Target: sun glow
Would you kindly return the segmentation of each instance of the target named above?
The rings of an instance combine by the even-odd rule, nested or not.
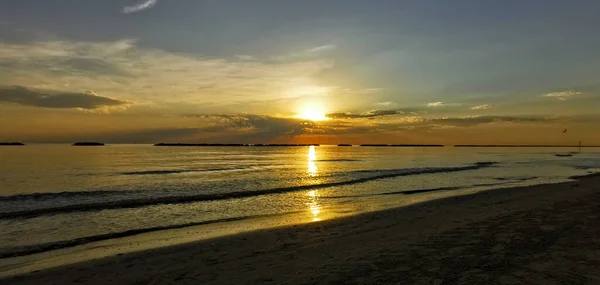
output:
[[[309,103],[300,107],[299,110],[298,114],[296,117],[301,119],[313,121],[322,121],[327,120],[326,112],[324,108],[321,104],[317,103]]]

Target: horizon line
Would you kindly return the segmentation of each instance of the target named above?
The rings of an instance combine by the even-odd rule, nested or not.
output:
[[[169,146],[195,146],[199,147],[218,146],[228,147],[259,146],[342,146],[349,147],[349,146],[372,147],[455,147],[459,148],[480,147],[486,148],[499,147],[537,147],[541,148],[556,147],[600,147],[600,145],[560,145],[528,144],[416,144],[412,143],[408,144],[380,144],[376,143],[356,144],[344,144],[346,143],[332,144],[306,143],[223,143],[148,143],[126,142],[116,142],[114,143],[105,143],[103,144],[125,145],[129,144],[138,145]],[[20,144],[24,145],[31,144],[68,144],[72,146],[73,142],[33,142],[29,143],[17,141],[0,141],[0,146],[6,146]]]

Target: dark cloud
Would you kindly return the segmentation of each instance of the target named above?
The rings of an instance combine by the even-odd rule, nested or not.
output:
[[[552,123],[560,120],[555,117],[488,116],[435,118],[427,118],[415,116],[400,117],[396,120],[383,122],[379,121],[365,121],[361,122],[352,119],[369,119],[373,117],[391,115],[398,115],[400,111],[374,112],[357,116],[339,116],[332,120],[320,122],[305,121],[291,118],[281,118],[257,115],[201,115],[196,117],[215,120],[214,125],[198,129],[198,133],[225,133],[242,141],[263,141],[284,136],[291,137],[304,134],[324,135],[355,134],[362,134],[388,132],[407,130],[445,128],[443,127],[468,127],[485,124],[496,123]],[[343,119],[351,119],[346,121]]]
[[[243,114],[234,115],[220,114],[213,114],[211,115],[184,115],[188,118],[197,118],[204,127],[199,127],[196,132],[201,136],[205,135],[208,136],[226,138],[218,142],[228,141],[235,142],[258,143],[267,142],[272,139],[285,137],[290,138],[300,135],[307,134],[334,134],[340,129],[345,129],[351,127],[350,123],[336,120],[316,122],[293,118],[288,118],[274,117],[265,115]]]
[[[131,104],[131,102],[118,100],[106,97],[98,96],[90,91],[82,93],[73,92],[55,91],[37,90],[19,86],[10,86],[8,87],[0,87],[0,102],[14,103],[29,106],[52,108],[80,108],[90,110],[105,107],[111,107]]]
[[[443,118],[437,118],[431,119],[424,121],[425,124],[434,125],[442,125],[460,127],[464,127],[478,125],[482,124],[497,123],[541,123],[554,122],[559,119],[555,117],[527,116],[520,117],[518,116],[476,116],[472,117]]]
[[[376,110],[370,111],[366,113],[357,114],[348,112],[332,113],[325,115],[329,118],[334,119],[351,119],[370,118],[399,115],[415,115],[427,113],[425,110],[416,108],[404,108],[406,109],[386,110]]]
[[[331,120],[320,122],[305,121],[292,118],[282,118],[258,115],[240,114],[242,115],[191,115],[186,118],[193,120],[198,120],[197,127],[178,127],[144,130],[133,130],[84,135],[73,138],[71,134],[67,137],[56,137],[56,141],[82,140],[101,141],[111,143],[155,143],[162,142],[175,143],[179,142],[200,143],[266,143],[281,140],[288,140],[301,135],[370,135],[407,132],[420,130],[425,131],[448,128],[467,128],[481,125],[497,123],[520,124],[549,124],[575,122],[598,122],[598,115],[571,117],[535,117],[503,116],[458,117],[446,118],[401,117],[396,120],[383,121],[377,120]]]
[[[212,126],[201,128],[200,131],[203,132],[243,131],[243,135],[249,138],[263,138],[268,139],[283,136],[293,136],[306,133],[314,123],[291,118],[281,118],[268,116],[244,114],[242,115],[200,115],[201,118],[216,120],[216,123]]]

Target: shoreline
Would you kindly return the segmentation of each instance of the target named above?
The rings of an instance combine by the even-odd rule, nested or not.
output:
[[[322,189],[331,187],[353,185],[378,180],[407,176],[458,172],[468,170],[475,170],[493,166],[495,162],[477,162],[469,165],[461,166],[447,167],[413,168],[408,171],[404,170],[391,170],[375,176],[369,177],[361,177],[343,181],[336,181],[317,184],[313,184],[266,189],[250,191],[242,191],[223,193],[202,194],[179,196],[171,196],[156,198],[148,198],[133,200],[103,202],[99,202],[87,204],[79,204],[49,208],[26,210],[4,213],[0,213],[0,219],[29,218],[33,218],[51,214],[56,214],[87,211],[94,211],[110,209],[126,209],[137,208],[156,205],[177,204],[187,204],[195,202],[202,202],[256,197],[265,195],[280,194],[310,190]],[[30,196],[41,196],[45,195],[49,196],[54,194],[33,194]],[[21,197],[26,197],[29,195],[25,195]]]
[[[289,283],[291,277],[294,284],[315,283],[315,278],[326,284],[340,282],[345,283],[360,278],[386,283],[384,279],[395,275],[391,273],[381,274],[383,264],[397,262],[407,253],[415,254],[415,248],[422,248],[417,252],[426,260],[436,257],[427,252],[430,248],[417,246],[425,240],[445,239],[456,234],[441,234],[469,229],[471,225],[479,223],[485,226],[497,220],[525,214],[535,216],[548,207],[571,202],[579,208],[600,206],[600,195],[594,191],[600,183],[600,175],[576,177],[577,181],[521,187],[494,189],[461,196],[454,196],[392,209],[314,223],[244,233],[167,247],[152,249],[53,268],[19,276],[0,279],[15,284],[42,284],[54,282],[65,284],[84,282],[88,284],[131,284],[142,281],[162,283],[174,282],[212,284],[236,284],[235,280],[253,283]],[[525,222],[511,221],[523,227],[539,226],[535,220]],[[443,249],[444,244],[438,245],[445,251],[458,251],[449,240]],[[584,219],[600,221],[597,216],[584,212]],[[415,260],[409,264],[399,264],[400,268],[411,267]],[[553,227],[553,223],[544,223],[543,227]],[[569,226],[580,221],[571,220]],[[501,245],[491,242],[492,247]],[[513,235],[519,234],[506,229]],[[590,195],[598,199],[588,199]]]

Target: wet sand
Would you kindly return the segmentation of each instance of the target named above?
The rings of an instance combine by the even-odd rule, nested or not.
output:
[[[416,205],[346,218],[284,228],[265,230],[181,245],[116,256],[32,273],[0,280],[1,284],[454,284],[600,284],[600,175],[581,178],[577,181],[549,185],[493,190],[465,196],[447,198]]]

